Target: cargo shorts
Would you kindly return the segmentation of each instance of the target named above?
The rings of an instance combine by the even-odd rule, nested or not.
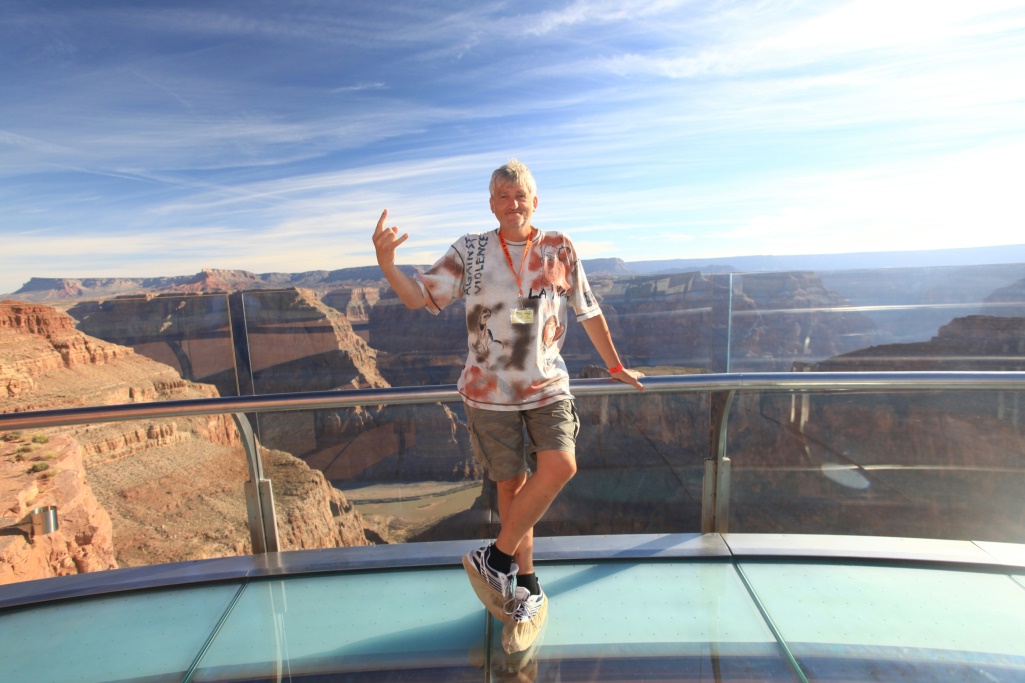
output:
[[[544,406],[525,410],[499,411],[476,408],[466,405],[467,424],[474,455],[478,463],[487,470],[489,478],[497,482],[516,477],[527,471],[536,470],[538,451],[559,450],[575,454],[575,445],[580,426],[580,422],[573,399],[566,399]]]

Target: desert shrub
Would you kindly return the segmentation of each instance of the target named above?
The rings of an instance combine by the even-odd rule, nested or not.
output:
[[[43,434],[38,434],[32,437],[32,442],[39,444],[45,444],[49,442],[49,437]]]
[[[41,472],[49,469],[50,465],[47,463],[41,462],[37,462],[31,466],[29,472],[34,473]]]
[[[32,446],[31,446],[27,444],[18,448],[17,454],[18,453],[27,453],[32,451],[33,450]]]
[[[12,432],[6,433],[3,437],[3,441],[7,442],[19,440],[22,436],[21,432],[14,431],[16,432]]]

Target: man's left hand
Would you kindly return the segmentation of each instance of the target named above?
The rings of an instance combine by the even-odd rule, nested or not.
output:
[[[624,369],[611,375],[612,378],[616,380],[633,386],[643,393],[644,389],[642,384],[639,380],[645,376],[641,372],[623,368]]]

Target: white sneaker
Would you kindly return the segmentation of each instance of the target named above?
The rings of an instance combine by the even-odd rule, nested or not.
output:
[[[462,562],[475,592],[480,600],[491,614],[501,621],[508,622],[512,619],[512,613],[507,613],[504,606],[514,599],[515,577],[518,571],[518,566],[513,563],[508,574],[504,574],[493,569],[486,561],[488,546],[469,551],[463,558]]]
[[[547,597],[542,589],[538,595],[531,595],[525,587],[517,586],[514,592],[514,597],[505,603],[505,611],[512,621],[507,620],[503,629],[502,640],[503,648],[506,653],[510,654],[527,650],[533,644],[545,621],[547,615],[548,601]]]

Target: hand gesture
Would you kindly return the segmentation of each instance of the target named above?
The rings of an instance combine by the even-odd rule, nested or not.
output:
[[[398,227],[385,228],[384,225],[388,212],[385,208],[377,224],[373,237],[378,263],[381,269],[394,265],[395,257],[395,252],[398,246],[409,238],[408,232],[398,237]]]

